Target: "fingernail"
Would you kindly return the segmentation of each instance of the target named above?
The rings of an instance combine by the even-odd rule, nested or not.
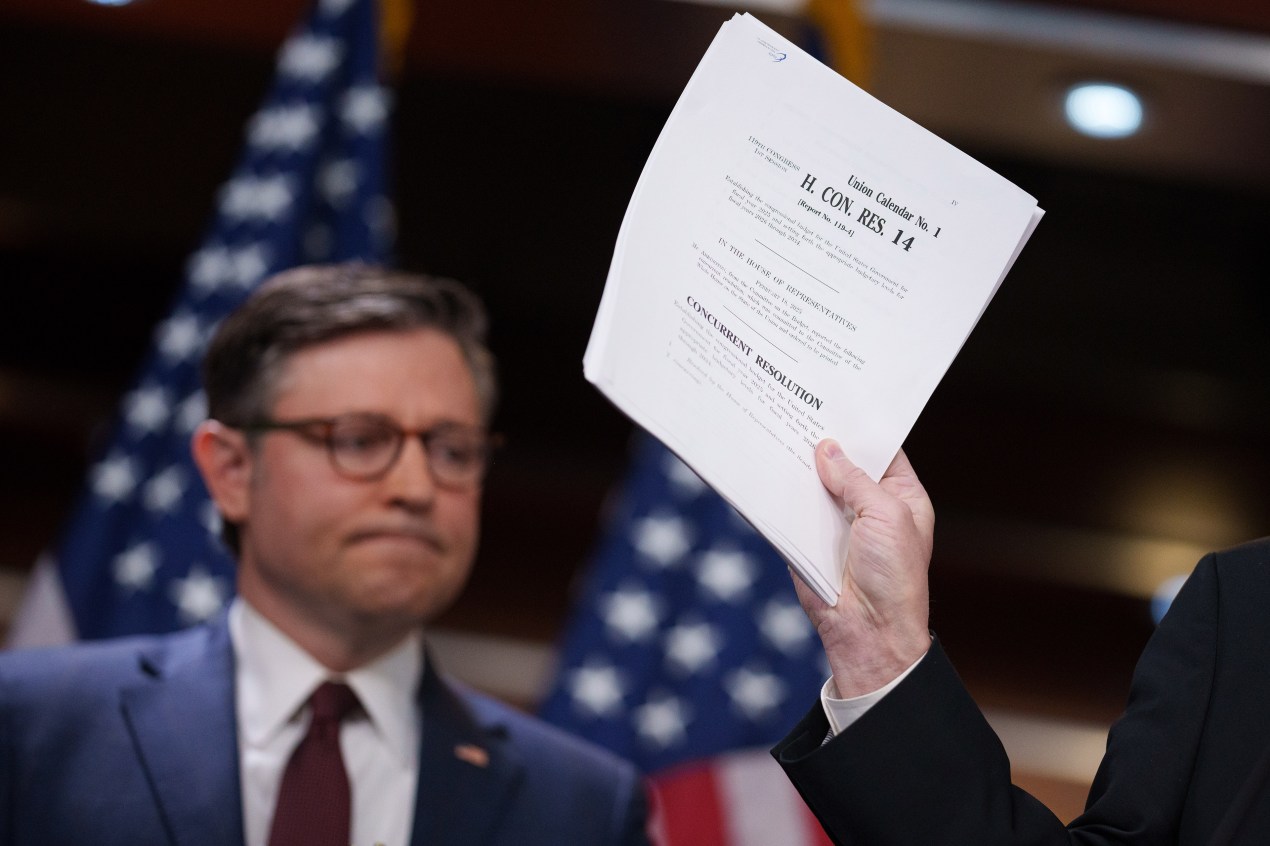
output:
[[[845,457],[840,445],[834,440],[826,440],[824,448],[824,453],[827,458],[832,461],[836,461]]]

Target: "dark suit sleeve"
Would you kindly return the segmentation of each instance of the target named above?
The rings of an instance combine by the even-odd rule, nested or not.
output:
[[[822,747],[828,726],[819,702],[772,752],[836,843],[869,846],[1039,844],[1175,844],[1203,731],[1214,664],[1217,594],[1212,556],[1201,562],[1145,650],[1135,674],[1128,708],[1111,732],[1107,752],[1094,783],[1086,813],[1066,828],[1037,800],[1011,784],[1009,762],[1000,743],[957,676],[938,641],[911,674],[854,725]]]

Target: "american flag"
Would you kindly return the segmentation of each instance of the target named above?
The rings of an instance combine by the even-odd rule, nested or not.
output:
[[[189,437],[206,413],[198,366],[212,330],[266,276],[294,265],[316,261],[385,260],[393,239],[392,207],[385,193],[385,166],[390,96],[380,82],[377,8],[373,0],[321,0],[281,47],[271,91],[248,123],[242,160],[219,192],[213,220],[199,250],[189,259],[182,288],[168,316],[155,330],[152,347],[133,388],[122,404],[109,446],[93,467],[57,550],[40,562],[10,637],[14,646],[177,629],[210,618],[230,599],[233,582],[232,561],[217,539],[219,521],[190,457]]]
[[[676,846],[797,846],[829,842],[767,751],[815,702],[828,671],[819,642],[797,600],[785,563],[749,525],[676,457],[649,437],[640,443],[561,650],[560,669],[542,708],[542,716],[635,762],[651,778],[656,802],[656,822],[661,841]]]

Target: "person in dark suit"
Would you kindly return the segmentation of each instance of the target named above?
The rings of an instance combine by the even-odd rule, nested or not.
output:
[[[477,545],[480,490],[491,444],[487,429],[496,394],[492,359],[484,344],[485,318],[478,300],[456,283],[356,266],[298,268],[271,279],[217,329],[203,367],[210,416],[192,436],[193,455],[223,520],[223,535],[238,559],[237,598],[214,623],[177,634],[0,655],[0,844],[323,846],[646,844],[643,783],[630,765],[445,679],[425,648],[422,625],[453,602],[467,578]]]
[[[1113,727],[1083,814],[1065,826],[1034,798],[1011,784],[1007,756],[928,627],[927,575],[934,517],[930,502],[902,452],[877,485],[850,462],[834,442],[822,442],[815,453],[822,483],[847,509],[852,528],[841,600],[831,609],[800,584],[799,597],[821,635],[833,672],[820,701],[772,752],[836,843],[875,846],[992,846],[1010,844],[1080,844],[1084,846],[1186,846],[1270,843],[1270,615],[1270,539],[1207,555],[1199,562],[1146,647],[1137,666],[1126,711]]]

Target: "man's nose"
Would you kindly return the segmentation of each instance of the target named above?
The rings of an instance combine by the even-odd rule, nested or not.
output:
[[[392,497],[404,505],[414,508],[426,508],[431,504],[436,492],[436,484],[430,468],[427,453],[421,437],[415,436],[407,436],[402,446],[401,453],[384,480]]]

